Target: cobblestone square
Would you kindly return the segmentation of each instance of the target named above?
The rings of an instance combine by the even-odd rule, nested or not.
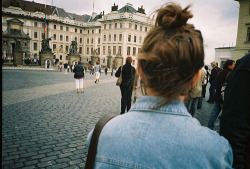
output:
[[[102,115],[111,113],[116,114],[120,113],[120,89],[115,84],[117,77],[101,73],[99,85],[94,83],[95,75],[90,75],[87,71],[84,81],[84,93],[76,93],[75,86],[75,81],[71,72],[66,75],[62,72],[52,71],[26,70],[2,70],[2,168],[6,169],[29,168],[73,168],[71,169],[84,168],[87,153],[85,145],[86,139],[89,132]],[[206,103],[206,97],[203,101],[202,109],[197,110],[195,117],[199,120],[201,124],[206,126],[213,105]],[[216,122],[216,130],[218,130],[218,122]],[[208,89],[206,96],[208,98]]]

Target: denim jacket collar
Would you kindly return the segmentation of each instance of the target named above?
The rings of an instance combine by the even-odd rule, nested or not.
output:
[[[136,101],[136,103],[131,107],[130,111],[138,111],[149,112],[160,113],[177,115],[186,116],[191,116],[188,112],[183,102],[178,99],[175,99],[166,105],[163,106],[155,110],[152,110],[152,108],[156,107],[159,102],[162,98],[158,96],[144,96],[142,97]]]

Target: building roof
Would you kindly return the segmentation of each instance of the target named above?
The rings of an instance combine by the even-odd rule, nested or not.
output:
[[[44,4],[40,4],[33,1],[33,2],[21,0],[2,0],[2,7],[8,8],[10,6],[20,7],[21,9],[25,11],[34,12],[39,11],[44,13],[47,15],[52,15],[56,14],[57,16],[65,18],[67,17],[70,19],[79,21],[86,22],[90,19],[91,16],[87,15],[79,15],[67,12],[62,8],[57,8],[59,7]]]
[[[117,11],[120,13],[123,12],[136,13],[137,13],[137,10],[131,6],[133,5],[128,3],[126,5]]]

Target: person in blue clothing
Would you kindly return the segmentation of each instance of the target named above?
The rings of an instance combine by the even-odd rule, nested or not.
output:
[[[100,134],[95,161],[94,169],[143,168],[150,168],[161,169],[168,168],[173,169],[188,168],[196,169],[205,168],[209,169],[216,168],[232,168],[232,150],[227,140],[214,131],[200,125],[198,121],[190,115],[185,106],[184,101],[190,88],[194,87],[201,75],[201,69],[204,64],[204,51],[202,33],[186,21],[193,16],[188,6],[183,9],[178,5],[174,3],[167,3],[156,11],[156,21],[155,25],[146,36],[139,55],[137,68],[141,81],[139,86],[142,90],[142,94],[148,94],[139,98],[131,107],[129,112],[111,119],[104,127]],[[88,134],[87,145],[88,149],[89,143],[92,136],[92,131]]]

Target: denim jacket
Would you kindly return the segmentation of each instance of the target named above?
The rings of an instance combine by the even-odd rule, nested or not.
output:
[[[201,126],[199,122],[189,114],[183,102],[179,100],[176,100],[156,110],[152,110],[151,108],[156,106],[156,102],[159,97],[153,96],[143,96],[132,106],[129,112],[118,116],[109,121],[104,127],[100,135],[95,162],[95,169],[115,169],[122,168],[151,169],[162,169],[166,168],[171,169],[225,169],[232,168],[232,151],[231,147],[226,139],[215,132],[205,127]],[[93,130],[88,134],[87,145],[87,149],[88,149]]]

